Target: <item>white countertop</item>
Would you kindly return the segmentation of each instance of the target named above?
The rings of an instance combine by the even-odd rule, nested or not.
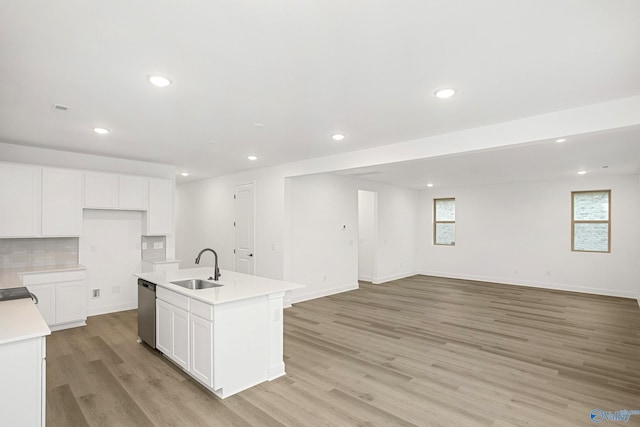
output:
[[[165,264],[180,263],[181,261],[182,260],[172,259],[165,259],[161,260],[144,260],[141,262],[146,262],[152,264]]]
[[[82,270],[86,270],[86,267],[79,264],[73,265],[58,265],[42,267],[28,267],[9,269],[4,269],[0,270],[0,288],[10,288],[23,286],[21,276],[32,274],[37,274],[72,271]]]
[[[17,341],[43,336],[50,335],[51,331],[42,317],[33,301],[29,298],[18,299],[0,302],[0,345]]]
[[[220,304],[302,288],[304,285],[272,279],[229,271],[221,269],[221,276],[218,282],[224,286],[206,289],[192,290],[169,283],[173,281],[188,279],[208,279],[213,273],[213,267],[198,268],[150,273],[141,273],[135,275],[145,280],[167,289],[193,298],[209,304]]]

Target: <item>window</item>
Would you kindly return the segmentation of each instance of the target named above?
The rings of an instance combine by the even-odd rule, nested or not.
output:
[[[444,199],[434,199],[434,245],[455,245],[455,198],[448,198]]]
[[[572,192],[572,251],[595,252],[610,252],[610,190],[603,190],[601,191],[588,191]]]

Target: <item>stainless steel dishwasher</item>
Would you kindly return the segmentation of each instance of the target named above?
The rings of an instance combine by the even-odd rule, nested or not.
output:
[[[156,348],[156,284],[138,278],[138,342],[144,342],[154,349]]]

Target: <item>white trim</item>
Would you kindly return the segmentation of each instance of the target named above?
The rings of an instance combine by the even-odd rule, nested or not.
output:
[[[359,285],[357,282],[352,284],[344,285],[329,289],[324,289],[317,291],[303,294],[299,295],[293,295],[291,299],[291,303],[297,303],[318,298],[322,297],[336,294],[353,290],[359,289]]]
[[[381,284],[392,281],[409,277],[419,274],[421,274],[417,272],[407,272],[403,273],[400,273],[392,275],[386,276],[372,280],[373,285],[374,284]]]
[[[640,295],[638,295],[637,298],[636,297],[639,306],[640,308]]]
[[[86,320],[80,320],[78,321],[65,323],[54,325],[53,325],[49,327],[52,332],[57,331],[63,330],[71,328],[86,326]]]
[[[133,302],[125,303],[109,305],[94,307],[88,310],[88,316],[93,316],[111,313],[130,310],[138,308],[137,300]]]
[[[637,296],[634,292],[624,290],[612,289],[590,288],[564,284],[545,282],[519,281],[515,283],[511,280],[507,280],[503,278],[483,276],[453,274],[444,272],[424,271],[419,274],[430,276],[467,280],[497,283],[501,284],[539,288],[564,291],[575,292],[590,294],[628,298],[636,298]]]
[[[359,281],[372,282],[373,282],[373,278],[372,276],[368,276],[360,275],[358,278]]]

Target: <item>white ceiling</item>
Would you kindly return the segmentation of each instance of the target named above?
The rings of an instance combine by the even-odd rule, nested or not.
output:
[[[0,12],[0,141],[34,146],[170,164],[191,172],[193,179],[410,140],[640,94],[640,2],[595,0],[460,0],[456,1],[286,0],[180,1],[122,0],[27,0],[3,3]],[[145,80],[152,73],[164,74],[175,82],[160,90]],[[449,86],[459,89],[455,98],[444,101],[431,96],[435,89]],[[94,126],[109,127],[113,133],[102,137],[91,132]],[[348,136],[339,144],[329,137],[337,131]],[[54,102],[72,107],[66,112],[51,110]],[[245,159],[250,153],[260,157],[254,163]]]
[[[571,137],[560,143],[550,140],[502,148],[441,157],[434,157],[412,161],[386,164],[372,167],[350,169],[337,172],[337,174],[416,189],[426,189],[428,183],[433,184],[434,188],[549,180],[558,180],[576,178],[578,171],[586,171],[585,177],[636,174],[640,173],[640,125],[611,131],[594,133]]]

